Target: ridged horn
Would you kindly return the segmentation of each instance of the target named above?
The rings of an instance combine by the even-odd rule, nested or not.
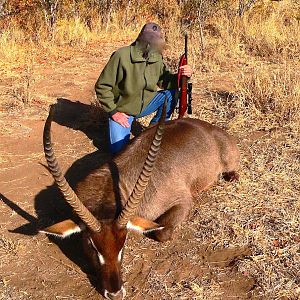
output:
[[[52,145],[51,138],[51,125],[53,117],[55,110],[55,106],[51,104],[49,114],[44,127],[43,138],[44,151],[46,160],[50,171],[55,181],[63,195],[68,204],[72,207],[74,211],[80,218],[92,231],[97,232],[101,231],[101,224],[83,204],[77,196],[64,177],[56,159]]]
[[[159,152],[162,139],[163,133],[165,126],[165,122],[167,102],[167,96],[165,100],[162,113],[156,129],[155,135],[150,147],[149,151],[141,172],[135,185],[133,190],[120,214],[117,219],[117,222],[119,226],[125,227],[130,219],[135,213],[143,197],[145,191],[147,187]]]

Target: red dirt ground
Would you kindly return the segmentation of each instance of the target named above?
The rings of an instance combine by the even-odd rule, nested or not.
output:
[[[104,138],[105,128],[90,108],[90,104],[93,99],[93,87],[99,73],[113,48],[109,45],[104,49],[105,55],[90,53],[80,53],[65,61],[59,61],[35,66],[36,81],[32,105],[23,110],[11,113],[2,112],[0,175],[1,198],[0,211],[0,299],[101,299],[89,279],[91,271],[83,257],[78,236],[64,241],[49,238],[37,232],[37,227],[64,219],[67,213],[60,195],[53,185],[53,180],[45,166],[42,144],[42,132],[45,118],[47,114],[47,102],[54,102],[56,98],[61,98],[62,115],[57,124],[53,124],[53,138],[57,155],[63,169],[67,171],[75,161],[99,149],[100,156],[105,156]],[[124,260],[124,280],[126,281],[127,299],[202,299],[203,287],[211,289],[212,299],[249,299],[253,297],[254,279],[238,272],[235,266],[237,261],[250,254],[249,248],[223,249],[214,249],[214,245],[204,245],[188,230],[202,218],[195,212],[201,202],[195,204],[190,220],[179,229],[174,241],[162,244],[132,234],[128,240]],[[69,172],[76,175],[76,164]],[[196,92],[195,103],[198,97]]]

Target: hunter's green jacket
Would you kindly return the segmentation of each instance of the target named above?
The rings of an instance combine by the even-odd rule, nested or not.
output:
[[[157,52],[150,52],[147,59],[143,58],[142,51],[137,41],[131,45],[121,48],[112,54],[95,85],[95,89],[97,97],[105,111],[112,115],[116,112],[123,112],[129,115],[135,116],[141,113],[157,92],[157,87],[164,89],[174,89],[178,86],[176,82],[177,78],[176,74],[173,74],[168,70],[163,61],[162,55]]]

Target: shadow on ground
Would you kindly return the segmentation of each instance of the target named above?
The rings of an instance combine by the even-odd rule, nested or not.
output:
[[[74,102],[64,98],[58,98],[55,107],[55,112],[54,116],[53,121],[62,126],[82,131],[93,143],[95,147],[102,151],[104,153],[108,153],[108,119],[106,114],[99,106],[93,105],[88,105],[78,101]]]
[[[60,98],[57,102],[53,121],[62,126],[82,131],[93,143],[98,150],[88,154],[75,161],[65,174],[66,179],[72,188],[94,170],[98,168],[106,162],[111,162],[111,157],[108,150],[108,140],[107,131],[108,122],[106,114],[97,107],[79,102],[73,102],[67,99]],[[11,200],[0,194],[3,203],[5,204],[27,221],[27,223],[15,229],[9,231],[15,233],[32,236],[38,234],[39,230],[60,221],[64,220],[73,216],[72,210],[63,197],[55,183],[42,190],[35,196],[34,202],[34,206],[37,217],[31,215],[25,211]],[[49,237],[49,240],[57,245],[63,253],[81,269],[86,274],[90,281],[95,286],[95,278],[89,265],[86,259],[84,259],[83,248],[78,235],[63,240],[56,238]]]
[[[89,105],[82,103],[78,101],[74,102],[64,98],[57,98],[57,104],[55,104],[55,115],[53,119],[57,124],[70,128],[82,131],[93,142],[94,146],[103,152],[108,154],[109,150],[108,139],[109,139],[108,132],[108,118],[107,114],[103,111],[99,105]],[[138,136],[144,129],[142,125],[138,122],[134,121],[132,125],[132,133],[134,137]]]

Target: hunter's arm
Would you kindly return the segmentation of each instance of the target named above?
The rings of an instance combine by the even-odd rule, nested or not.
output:
[[[172,73],[167,67],[164,63],[162,65],[161,72],[158,84],[159,87],[163,89],[177,89],[177,74]]]
[[[119,76],[119,72],[120,58],[117,52],[113,53],[108,62],[101,73],[95,85],[95,90],[97,98],[100,103],[105,111],[112,115],[116,112],[116,105],[114,101],[115,96],[113,92],[114,87],[117,85],[117,79]]]

